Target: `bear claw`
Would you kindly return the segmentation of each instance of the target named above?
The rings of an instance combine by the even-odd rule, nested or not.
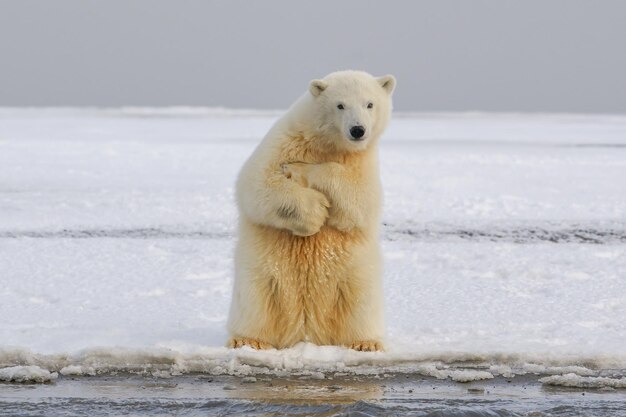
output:
[[[273,347],[271,344],[252,338],[235,337],[235,338],[230,339],[228,343],[228,347],[233,348],[240,348],[244,346],[248,346],[258,350],[263,350],[272,349]]]
[[[368,352],[383,351],[383,347],[382,343],[375,341],[358,341],[360,342],[355,342],[347,346],[351,349],[358,351]]]

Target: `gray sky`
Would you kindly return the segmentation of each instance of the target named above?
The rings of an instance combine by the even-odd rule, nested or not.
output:
[[[194,105],[245,108],[285,108],[306,89],[309,80],[339,69],[362,69],[377,75],[392,73],[399,79],[394,108],[404,111],[463,111],[468,110],[626,113],[626,0],[476,0],[374,1],[354,0],[281,1],[119,0],[0,0],[0,106],[47,106]]]

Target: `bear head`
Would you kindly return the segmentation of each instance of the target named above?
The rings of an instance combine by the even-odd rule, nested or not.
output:
[[[389,121],[392,107],[391,97],[396,84],[395,78],[391,75],[387,75],[377,78],[365,72],[357,71],[338,71],[330,74],[324,78],[311,81],[309,85],[309,90],[313,100],[313,118],[316,128],[322,136],[330,141],[336,148],[348,151],[357,151],[365,149],[381,135]]]

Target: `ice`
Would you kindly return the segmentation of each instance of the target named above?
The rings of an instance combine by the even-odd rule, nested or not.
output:
[[[75,376],[92,375],[96,375],[95,369],[90,367],[85,367],[77,365],[69,365],[60,369],[59,374],[66,376]]]
[[[43,369],[37,366],[14,366],[10,367],[0,368],[0,381],[8,382],[29,383],[43,383],[52,381],[58,377],[57,373],[52,373],[45,369]]]
[[[361,353],[342,348],[303,343],[281,352],[225,349],[225,325],[231,293],[236,216],[232,193],[238,169],[280,112],[192,108],[158,109],[127,108],[123,109],[0,109],[0,368],[31,367],[63,375],[93,375],[124,371],[160,376],[194,372],[251,376],[258,374],[296,374],[314,377],[335,373],[383,375],[394,371],[464,381],[524,374],[550,375],[546,382],[571,373],[581,378],[624,378],[626,370],[626,116],[482,114],[397,114],[381,143],[381,172],[385,193],[382,234],[387,332],[386,353]]]
[[[584,388],[626,388],[626,378],[593,377],[586,377],[578,375],[574,373],[569,373],[564,375],[552,376],[541,378],[539,381],[547,385]]]

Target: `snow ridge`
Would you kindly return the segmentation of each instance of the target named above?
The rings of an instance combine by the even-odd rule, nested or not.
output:
[[[434,352],[430,354],[410,354],[405,352],[365,353],[332,346],[318,346],[308,343],[301,343],[290,349],[259,351],[246,347],[236,350],[218,347],[192,346],[178,343],[171,346],[147,349],[107,348],[94,348],[71,354],[40,355],[22,349],[0,350],[0,366],[11,363],[20,365],[0,369],[0,380],[26,382],[47,382],[55,378],[57,373],[66,376],[87,376],[129,373],[159,377],[189,374],[199,374],[246,376],[263,375],[286,376],[291,375],[316,376],[320,378],[336,375],[359,375],[383,377],[393,374],[414,374],[462,382],[467,382],[503,376],[509,378],[519,375],[532,374],[542,376],[549,375],[539,381],[549,384],[592,387],[609,386],[620,388],[626,374],[626,356],[593,356],[537,354],[516,354],[496,353],[472,354],[453,352]]]

